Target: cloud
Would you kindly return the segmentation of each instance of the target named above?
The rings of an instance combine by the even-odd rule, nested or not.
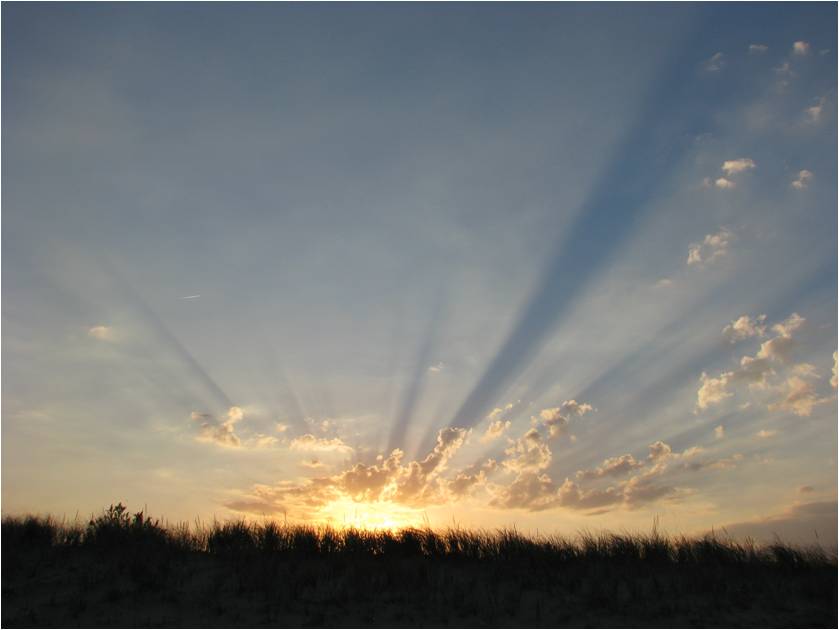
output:
[[[279,441],[276,437],[262,434],[256,434],[255,436],[247,441],[247,446],[257,448],[269,448],[277,445]]]
[[[597,468],[589,470],[577,470],[576,477],[581,480],[592,479],[596,479],[609,476],[621,476],[644,466],[644,463],[638,461],[630,454],[625,454],[617,457],[608,458]]]
[[[489,442],[494,440],[501,436],[511,425],[510,421],[497,420],[490,423],[485,433],[481,438],[481,442]]]
[[[723,177],[719,177],[714,181],[714,185],[720,189],[732,189],[736,188],[736,184],[732,181]]]
[[[726,64],[725,55],[721,52],[716,52],[711,58],[706,61],[704,66],[706,71],[715,73],[720,71],[724,68]]]
[[[820,542],[833,545],[837,538],[837,502],[832,500],[821,502],[795,503],[781,513],[725,525],[723,529],[731,536],[737,538],[752,538],[759,542],[771,542],[779,538],[785,542],[802,544]]]
[[[548,430],[548,434],[550,438],[556,438],[565,434],[571,421],[574,416],[580,417],[589,412],[593,411],[593,407],[587,403],[578,403],[574,400],[566,400],[558,407],[545,409],[540,412],[539,417],[534,419],[544,425]]]
[[[716,378],[709,377],[704,371],[700,378],[701,385],[697,393],[697,402],[696,406],[697,410],[703,410],[732,396],[733,394],[726,390],[733,372],[725,372]]]
[[[790,376],[782,387],[785,391],[784,396],[781,400],[768,406],[769,411],[789,411],[800,417],[807,417],[811,415],[813,407],[829,402],[834,399],[831,397],[819,397],[816,392],[814,385],[798,376]]]
[[[287,424],[281,423],[276,423],[275,428],[276,432],[281,433],[283,433],[287,431],[289,427]]]
[[[727,254],[730,243],[733,238],[733,233],[726,228],[721,228],[719,232],[706,235],[702,243],[694,243],[689,246],[689,252],[687,260],[687,265],[700,265],[705,263],[709,263]]]
[[[88,331],[88,336],[101,341],[113,341],[115,338],[115,334],[113,328],[105,325],[92,326]]]
[[[793,45],[793,54],[801,56],[808,55],[810,48],[810,44],[805,41],[796,41]]]
[[[762,54],[768,51],[768,46],[763,44],[750,44],[748,48],[749,54]]]
[[[697,402],[695,412],[701,411],[734,395],[727,389],[730,385],[741,382],[747,383],[750,388],[765,389],[768,385],[768,379],[775,374],[774,365],[783,365],[789,362],[795,343],[792,335],[805,323],[806,319],[793,312],[786,320],[772,325],[771,330],[778,335],[762,343],[755,356],[743,356],[737,369],[721,373],[718,377],[714,378],[703,372],[700,378],[701,385],[697,393]],[[764,320],[759,317],[754,322],[747,320],[737,326],[744,334],[759,325],[762,335],[765,330]],[[728,336],[736,334],[735,327],[743,318],[742,317],[723,329],[723,333]],[[798,366],[799,372],[804,368]]]
[[[757,432],[756,431],[755,436],[761,439],[768,439],[773,437],[777,435],[778,431],[776,430],[761,430]]]
[[[549,447],[537,429],[531,428],[520,438],[512,442],[505,452],[508,457],[501,464],[507,469],[515,472],[538,471],[545,469],[551,463],[552,453]]]
[[[757,164],[750,158],[737,158],[739,159],[728,160],[724,161],[720,169],[729,177],[733,175],[755,169]]]
[[[432,372],[433,373],[438,373],[444,370],[445,369],[445,365],[443,362],[439,362],[435,364],[428,367],[428,371]]]
[[[673,281],[670,278],[664,277],[655,282],[654,288],[660,289],[669,287],[673,285]]]
[[[723,425],[718,425],[720,426],[715,427],[714,432],[715,438],[718,439],[723,439],[725,436],[725,429]]]
[[[723,333],[730,343],[756,336],[764,336],[766,331],[765,321],[767,316],[765,314],[752,318],[746,314],[733,321],[723,329]]]
[[[487,474],[498,465],[492,460],[487,460],[483,465],[460,471],[453,480],[441,479],[447,463],[464,443],[470,431],[462,428],[448,428],[440,431],[434,448],[421,460],[403,464],[404,451],[395,448],[386,459],[380,455],[374,464],[358,463],[336,475],[312,478],[303,483],[282,482],[273,487],[261,485],[254,486],[247,499],[279,505],[293,507],[298,510],[309,512],[320,509],[337,500],[350,500],[358,502],[388,502],[411,506],[421,506],[443,503],[451,498],[451,492],[466,493],[470,488],[485,480]],[[312,436],[302,436],[306,451],[314,444],[316,451],[328,443],[330,449],[336,446],[335,440],[326,440]],[[319,469],[319,462],[315,459],[301,465]],[[450,483],[454,483],[454,488],[450,493]]]
[[[488,474],[497,470],[498,466],[497,462],[493,459],[488,459],[483,464],[475,465],[457,473],[447,484],[448,493],[453,498],[460,498],[467,495],[475,488],[480,485],[485,483]]]
[[[354,449],[337,437],[329,439],[327,438],[321,438],[311,434],[305,434],[292,440],[289,446],[293,450],[311,452],[341,452],[345,453],[352,452]]]
[[[834,351],[833,356],[834,363],[832,369],[832,376],[830,380],[831,385],[835,390],[837,387],[837,353],[838,352]]]
[[[194,411],[190,414],[192,421],[198,423],[199,431],[196,439],[205,442],[212,442],[222,446],[236,448],[241,446],[241,441],[234,431],[234,426],[244,418],[244,412],[240,407],[231,406],[223,419],[219,419],[210,414]]]
[[[634,509],[651,502],[678,497],[684,491],[669,483],[661,482],[673,463],[678,465],[672,469],[677,472],[695,472],[703,470],[732,468],[743,459],[739,454],[724,459],[696,460],[702,449],[695,447],[687,449],[681,453],[674,453],[669,445],[661,441],[649,445],[649,456],[644,460],[636,460],[630,453],[604,460],[603,464],[595,469],[577,471],[577,482],[567,479],[560,485],[556,485],[545,471],[532,468],[519,473],[513,482],[506,486],[493,485],[494,496],[489,505],[510,509],[525,509],[531,511],[539,511],[557,507],[590,512],[603,512],[619,507]],[[622,476],[634,471],[635,475],[606,487],[583,487],[578,481],[591,481]]]
[[[814,124],[819,122],[822,116],[823,110],[827,102],[827,98],[823,96],[816,99],[815,104],[805,109],[804,111],[807,121]]]
[[[317,458],[313,458],[309,460],[301,460],[299,463],[300,466],[311,469],[321,469],[326,465]]]
[[[814,493],[814,487],[809,485],[805,485],[800,487],[799,486],[798,492],[802,494]]]
[[[806,169],[800,171],[795,179],[791,183],[792,187],[798,190],[802,190],[807,188],[812,180],[814,176],[812,172]]]

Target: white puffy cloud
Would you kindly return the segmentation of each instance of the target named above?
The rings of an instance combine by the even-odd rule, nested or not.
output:
[[[759,315],[754,318],[744,314],[723,328],[723,333],[730,343],[756,336],[764,336],[766,331],[765,322],[767,315]]]
[[[241,446],[241,439],[235,434],[234,426],[244,418],[244,412],[240,407],[232,406],[221,420],[210,414],[194,411],[190,414],[192,421],[198,423],[199,431],[196,439],[205,442],[212,442],[222,446],[235,448]]]
[[[505,452],[508,457],[501,463],[506,469],[516,472],[532,471],[533,472],[542,470],[548,467],[552,459],[552,453],[548,445],[537,429],[531,428],[520,438],[512,442]]]
[[[732,189],[736,188],[735,182],[731,180],[724,177],[718,177],[714,182],[715,187],[725,190],[726,189]]]
[[[805,41],[794,41],[792,51],[796,55],[803,56],[808,54],[810,49],[810,44]]]
[[[289,446],[293,450],[311,452],[352,452],[353,448],[345,443],[339,437],[331,438],[321,438],[311,434],[305,434],[292,440]]]
[[[721,228],[719,232],[706,235],[702,243],[694,243],[689,246],[689,252],[687,260],[687,265],[700,265],[705,263],[709,263],[727,254],[729,246],[733,238],[733,233],[726,228]]]
[[[485,433],[481,438],[481,442],[489,442],[494,440],[501,436],[511,425],[511,421],[496,420],[489,424]]]
[[[715,378],[709,377],[704,371],[700,378],[701,385],[697,393],[697,410],[703,410],[728,398],[734,395],[727,388],[733,372],[726,372]]]
[[[714,379],[703,372],[700,378],[701,386],[697,393],[696,412],[701,411],[733,395],[728,388],[735,383],[747,383],[750,388],[767,389],[769,382],[769,378],[775,375],[775,366],[784,366],[790,362],[792,350],[795,346],[793,334],[807,321],[795,312],[786,319],[770,328],[777,336],[763,342],[755,356],[743,356],[737,369],[724,372]],[[724,334],[730,335],[735,334],[735,325],[743,319],[742,317],[723,329]],[[807,364],[800,364],[793,367],[791,371],[798,375],[806,374]],[[746,321],[738,327],[745,332],[754,327],[751,321]],[[761,334],[765,333],[763,320],[760,320]],[[797,408],[804,409],[805,402],[800,402]],[[808,396],[803,396],[801,400],[808,401]],[[782,403],[777,403],[775,408],[781,408]]]
[[[589,412],[593,411],[593,407],[587,403],[579,403],[575,400],[566,400],[559,407],[543,409],[540,413],[538,419],[534,418],[535,421],[540,422],[547,428],[549,437],[554,438],[560,437],[566,433],[571,420],[575,416],[580,417]]]
[[[731,160],[727,160],[723,162],[721,169],[726,175],[730,177],[736,174],[755,169],[757,164],[750,158],[738,158]]]
[[[782,387],[784,391],[783,398],[779,401],[768,406],[770,411],[776,411],[778,410],[789,411],[800,417],[806,417],[811,415],[813,407],[833,400],[833,397],[820,397],[817,393],[814,385],[798,376],[790,376]]]
[[[631,454],[626,454],[605,459],[601,465],[594,469],[588,470],[580,470],[575,474],[579,480],[596,479],[609,476],[617,477],[630,472],[635,469],[643,467],[645,463],[637,461]]]
[[[791,183],[792,187],[798,190],[802,190],[807,188],[814,177],[812,172],[806,169],[800,171],[795,179]]]

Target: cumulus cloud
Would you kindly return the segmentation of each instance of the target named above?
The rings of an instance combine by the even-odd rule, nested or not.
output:
[[[689,246],[689,252],[687,260],[687,265],[701,265],[705,263],[709,263],[727,254],[729,246],[733,238],[733,233],[726,228],[721,228],[719,232],[706,235],[702,243],[694,243]]]
[[[718,403],[733,395],[727,388],[733,372],[726,372],[715,378],[710,377],[707,373],[703,372],[700,378],[701,385],[697,393],[697,402],[696,406],[699,411],[704,410],[710,406]]]
[[[88,331],[88,336],[101,341],[113,341],[115,337],[113,328],[105,325],[92,326]]]
[[[192,422],[197,423],[199,431],[196,439],[205,442],[212,442],[222,446],[235,448],[241,446],[241,439],[235,434],[234,426],[244,418],[244,412],[240,407],[232,406],[223,418],[219,419],[210,414],[193,411],[191,415]]]
[[[705,66],[706,71],[715,73],[720,71],[724,68],[726,64],[725,55],[721,52],[717,52],[709,59],[705,62]]]
[[[797,313],[793,313],[787,319],[773,325],[771,329],[776,336],[762,343],[755,356],[743,356],[737,369],[724,372],[715,378],[703,372],[700,378],[700,387],[697,393],[696,413],[733,396],[728,386],[738,383],[747,383],[752,389],[764,389],[768,387],[770,377],[776,374],[774,366],[787,364],[791,358],[791,352],[795,345],[793,334],[807,321]],[[742,317],[723,329],[724,334],[735,334],[735,325]],[[753,323],[749,320],[738,327],[744,331],[749,330]],[[761,328],[766,328],[762,319],[758,322]],[[804,363],[796,368],[800,374]]]
[[[447,482],[447,488],[449,495],[453,498],[460,498],[470,493],[474,488],[485,483],[489,474],[497,470],[498,466],[497,462],[493,459],[489,459],[479,465],[474,465],[457,473],[454,478]]]
[[[505,452],[508,457],[501,463],[505,468],[514,472],[537,471],[545,469],[551,463],[552,453],[548,445],[537,429],[531,428],[520,438],[512,442]]]
[[[806,169],[800,171],[795,179],[791,183],[792,187],[798,190],[802,190],[807,188],[814,177],[812,172]]]
[[[766,328],[765,322],[767,317],[765,314],[753,318],[747,315],[743,315],[726,326],[723,330],[724,336],[732,343],[755,336],[765,336]]]
[[[815,100],[814,104],[804,110],[805,117],[807,121],[814,124],[819,122],[821,120],[824,108],[827,103],[827,98],[823,96]]]
[[[666,443],[658,441],[649,446],[649,454],[645,460],[637,460],[630,454],[609,458],[595,469],[577,471],[577,482],[567,479],[561,484],[556,484],[544,470],[530,469],[520,472],[510,485],[495,485],[491,505],[511,509],[522,509],[537,511],[558,507],[577,510],[602,512],[619,507],[631,509],[662,499],[677,498],[684,491],[665,480],[669,470],[675,473],[693,473],[704,470],[732,468],[742,460],[740,453],[724,459],[701,459],[702,448],[692,447],[678,454]],[[631,474],[629,478],[612,482],[608,487],[585,487],[578,482],[612,479]]]
[[[454,492],[465,494],[472,487],[484,481],[497,464],[492,460],[458,473],[452,481],[441,478],[447,463],[463,444],[470,431],[460,428],[448,428],[440,431],[434,448],[421,460],[403,463],[404,452],[395,448],[388,457],[379,456],[374,464],[358,463],[336,475],[312,478],[303,483],[283,482],[271,487],[262,485],[254,486],[246,499],[260,506],[264,504],[293,506],[299,510],[316,510],[336,500],[347,499],[359,502],[388,502],[411,506],[420,506],[446,502]],[[335,442],[312,436],[303,436],[307,451],[313,444],[319,448],[326,442]],[[318,460],[314,459],[303,465],[312,468],[320,468]]]
[[[594,479],[611,476],[616,477],[626,474],[636,469],[643,467],[645,463],[637,461],[631,454],[625,454],[617,457],[608,458],[597,468],[589,470],[579,470],[576,474],[577,478],[581,480]]]
[[[497,420],[490,423],[481,439],[482,442],[490,442],[500,437],[511,425],[510,421]]]
[[[755,169],[757,164],[750,158],[738,158],[736,159],[724,161],[720,169],[729,177],[733,175]]]
[[[353,448],[345,443],[338,437],[329,439],[325,438],[321,438],[311,434],[305,434],[292,440],[289,446],[292,450],[314,452],[352,452]]]
[[[750,44],[748,50],[749,54],[762,54],[768,51],[768,46],[763,44]]]
[[[714,182],[715,187],[722,189],[732,189],[736,188],[735,182],[731,180],[724,177],[718,177]]]
[[[247,441],[247,445],[256,448],[269,448],[277,445],[279,441],[276,437],[262,434],[256,434],[255,436]]]
[[[810,48],[810,44],[805,41],[797,41],[793,43],[793,54],[801,56],[808,55]]]
[[[832,401],[833,397],[821,397],[817,394],[815,386],[810,382],[806,381],[798,376],[790,376],[782,387],[784,392],[781,400],[768,406],[770,411],[789,411],[800,417],[810,416],[814,407]]]
[[[580,417],[589,412],[593,411],[593,407],[587,403],[579,403],[575,400],[566,400],[558,407],[545,409],[540,412],[538,419],[535,419],[546,427],[550,438],[556,438],[564,435],[567,431],[571,421],[574,416]]]

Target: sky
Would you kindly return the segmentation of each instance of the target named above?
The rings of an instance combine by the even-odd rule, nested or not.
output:
[[[837,11],[835,3],[707,4],[449,4],[3,3],[2,31],[2,512],[89,516],[118,501],[174,522],[237,518],[376,527],[460,525],[567,534],[601,528],[695,534],[724,529],[738,536],[836,540],[837,504]]]

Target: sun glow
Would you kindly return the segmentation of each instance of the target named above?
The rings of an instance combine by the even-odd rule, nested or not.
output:
[[[406,528],[427,526],[429,522],[426,513],[421,510],[408,508],[388,502],[364,503],[354,501],[350,499],[342,499],[331,502],[320,510],[318,521],[330,526],[338,528],[353,528],[373,530],[388,530],[392,531]]]

